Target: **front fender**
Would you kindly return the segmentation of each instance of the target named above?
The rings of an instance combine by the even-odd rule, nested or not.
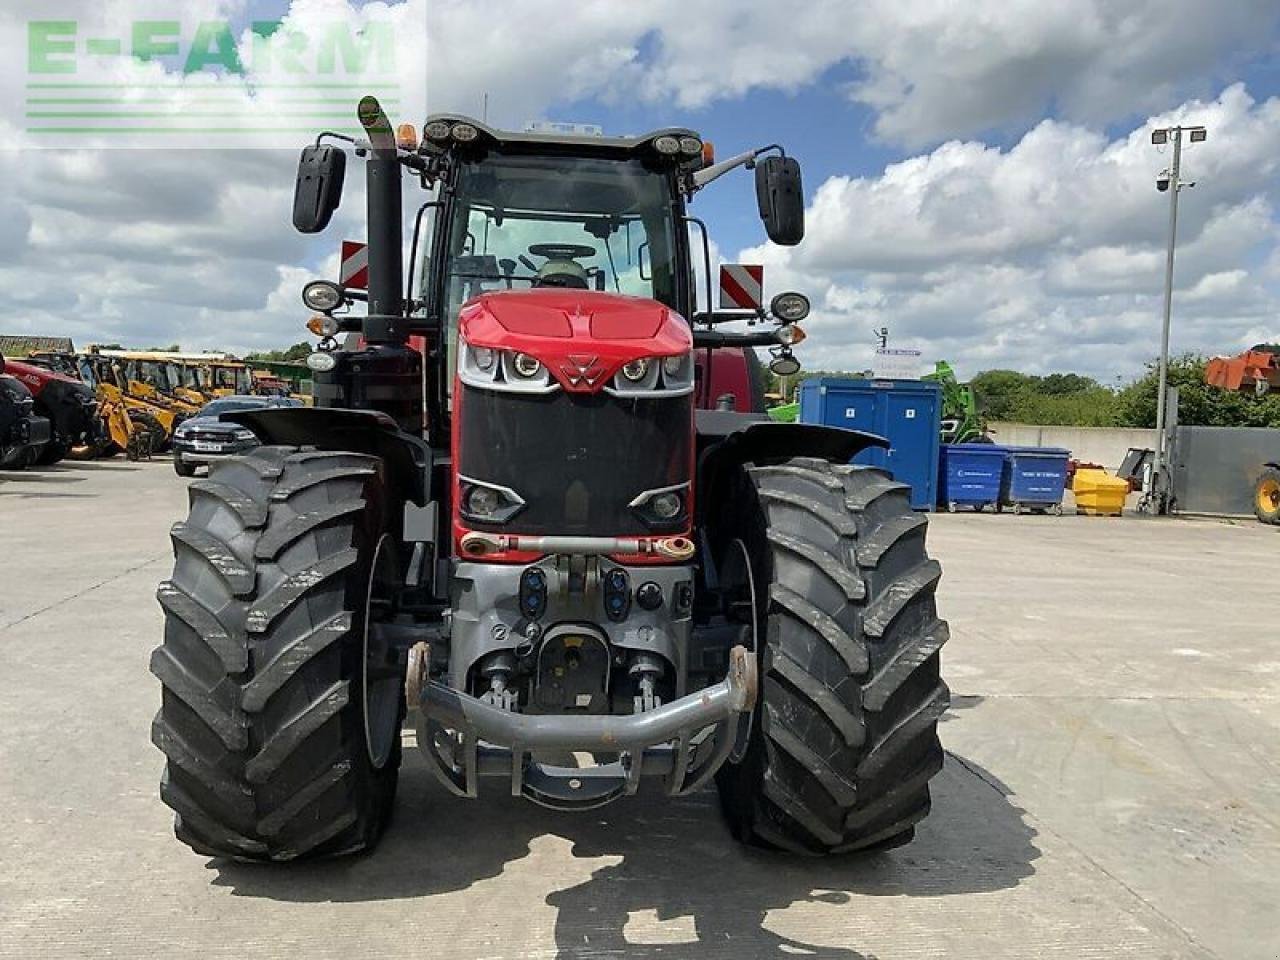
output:
[[[264,443],[291,446],[309,446],[328,451],[350,451],[379,457],[386,463],[388,480],[401,497],[425,508],[430,499],[430,478],[433,461],[432,450],[424,440],[402,430],[390,416],[378,411],[307,407],[274,407],[224,414],[221,419],[239,424],[253,431]]]
[[[784,423],[756,419],[750,416],[719,411],[698,411],[697,422],[700,454],[698,464],[698,503],[709,503],[708,495],[719,489],[730,472],[748,463],[760,465],[780,462],[797,457],[811,457],[839,464],[848,463],[861,450],[874,446],[889,448],[889,441],[880,436],[864,432],[816,424]]]

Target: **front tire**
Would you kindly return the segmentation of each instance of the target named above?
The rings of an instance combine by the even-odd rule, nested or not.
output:
[[[834,465],[820,460],[796,459],[780,465],[744,468],[726,501],[730,505],[718,539],[742,537],[751,557],[761,621],[761,691],[748,748],[740,763],[723,767],[718,776],[722,806],[734,834],[741,840],[810,855],[883,849],[907,842],[930,807],[928,782],[942,767],[943,755],[935,728],[950,699],[939,673],[939,650],[948,638],[948,626],[937,617],[934,594],[941,567],[925,555],[925,517],[911,510],[908,488],[880,469]]]
[[[1280,525],[1280,469],[1269,468],[1264,470],[1255,487],[1255,514],[1260,522],[1273,525]]]
[[[60,438],[56,437],[46,444],[34,458],[33,463],[38,466],[51,466],[65,459],[71,448],[70,443]]]
[[[157,592],[165,614],[165,641],[152,655],[151,670],[162,681],[162,703],[151,737],[168,758],[160,796],[176,812],[175,834],[199,854],[249,860],[282,860],[349,853],[374,846],[389,820],[400,764],[399,730],[405,714],[402,691],[390,716],[392,750],[376,765],[365,744],[365,626],[374,607],[369,592],[380,542],[395,546],[381,460],[363,455],[271,446],[213,464],[209,478],[190,484],[190,516],[171,531],[176,559],[172,577]],[[404,667],[390,661],[380,666],[381,676],[401,676]]]
[[[196,466],[185,462],[176,451],[173,456],[173,464],[175,472],[179,477],[188,478],[195,476],[196,472]]]

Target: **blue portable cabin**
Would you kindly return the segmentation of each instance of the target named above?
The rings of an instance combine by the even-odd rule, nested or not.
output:
[[[941,385],[930,381],[867,379],[814,378],[803,382],[800,392],[800,421],[862,431],[886,437],[891,448],[869,447],[855,455],[853,463],[885,467],[898,480],[911,486],[911,505],[917,510],[933,510],[936,501],[941,409]]]

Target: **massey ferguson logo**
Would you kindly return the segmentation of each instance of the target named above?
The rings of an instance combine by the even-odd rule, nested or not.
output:
[[[584,384],[593,388],[603,373],[603,368],[599,365],[598,356],[569,355],[566,362],[561,365],[561,370],[571,386],[577,387]]]

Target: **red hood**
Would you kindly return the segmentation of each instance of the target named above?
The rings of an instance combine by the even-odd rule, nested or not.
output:
[[[688,324],[670,308],[654,300],[593,291],[544,289],[485,293],[469,301],[460,312],[459,331],[471,345],[524,352],[540,360],[567,391],[596,393],[624,363],[637,358],[681,355],[692,350],[692,335]]]
[[[79,380],[50,370],[46,368],[20,361],[6,358],[4,374],[16,378],[26,385],[33,395],[38,395],[46,384],[53,381],[60,381],[79,384]]]

